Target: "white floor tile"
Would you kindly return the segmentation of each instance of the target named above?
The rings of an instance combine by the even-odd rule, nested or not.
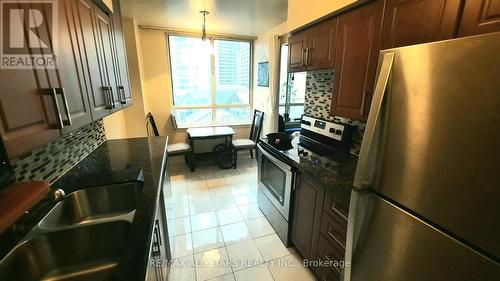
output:
[[[172,257],[173,259],[186,256],[191,255],[193,254],[192,237],[190,233],[188,234],[180,235],[172,237],[169,238],[169,239],[171,250]]]
[[[227,209],[228,208],[233,208],[237,207],[236,201],[234,199],[231,195],[227,196],[223,196],[213,197],[212,200],[212,205],[215,210]]]
[[[234,272],[235,278],[236,281],[256,281],[254,280],[263,281],[272,281],[274,280],[267,266],[254,266],[256,267],[252,267],[244,269],[240,271]]]
[[[239,208],[245,220],[253,219],[254,218],[263,217],[263,215],[259,208],[257,204],[249,204],[247,205],[239,206]]]
[[[177,218],[170,220],[167,221],[169,237],[189,233],[191,232],[190,218],[188,217],[180,217],[182,218]]]
[[[209,189],[208,191],[210,195],[212,198],[219,197],[228,197],[228,196],[232,197],[232,195],[231,191],[226,184],[222,186],[214,187]]]
[[[204,213],[191,216],[191,228],[193,232],[206,229],[217,227],[218,225],[216,214],[213,212],[206,212],[208,213]]]
[[[184,258],[173,259],[171,262],[170,270],[168,278],[169,280],[182,281],[196,281],[196,275],[193,256],[182,257]]]
[[[233,244],[242,241],[250,239],[252,239],[252,236],[245,222],[239,222],[241,223],[236,223],[223,226],[220,227],[224,241],[226,245]]]
[[[218,248],[224,246],[224,243],[221,232],[219,227],[215,227],[217,228],[212,228],[192,233],[193,245],[194,249],[194,253],[198,253]]]
[[[293,254],[293,248],[286,248],[284,244],[276,234],[268,235],[261,237],[255,239],[255,240],[262,254],[266,261],[277,259],[288,255]]]
[[[261,254],[254,240],[250,238],[250,240],[245,241],[230,245],[227,246],[228,255],[232,262],[233,271],[237,271],[246,268],[260,265],[264,263],[264,259]]]
[[[218,178],[207,179],[206,181],[207,187],[210,188],[221,186],[225,186],[226,185],[226,181],[225,180],[223,177],[220,177]]]
[[[247,224],[253,237],[255,238],[271,234],[276,232],[274,230],[265,217],[258,217],[260,218],[251,219],[246,221]]]
[[[235,278],[233,274],[231,274],[233,273],[229,274],[219,277],[217,277],[213,279],[207,280],[210,281],[235,281]]]
[[[217,218],[219,225],[226,225],[228,224],[240,222],[244,220],[241,214],[240,213],[238,208],[227,208],[229,209],[224,209],[216,211]]]
[[[196,269],[196,273],[197,281],[202,281],[211,279],[229,274],[233,271],[228,263],[228,258],[225,247],[203,252],[195,255]]]
[[[314,281],[315,279],[308,269],[303,266],[301,261],[296,258],[292,255],[290,255],[280,259],[272,261],[268,263],[268,267],[272,274],[275,281]]]

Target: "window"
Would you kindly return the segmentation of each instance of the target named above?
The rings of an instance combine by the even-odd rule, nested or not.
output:
[[[288,73],[287,68],[288,45],[281,45],[280,77],[279,104],[279,114],[282,115],[287,123],[300,121],[301,117],[304,112],[304,107],[306,84],[306,78],[307,74],[306,72],[294,73]]]
[[[197,125],[249,123],[251,118],[250,99],[251,42],[247,41],[234,41],[213,39],[209,41],[203,41],[199,38],[169,35],[169,46],[172,80],[174,111],[177,123],[184,126]]]

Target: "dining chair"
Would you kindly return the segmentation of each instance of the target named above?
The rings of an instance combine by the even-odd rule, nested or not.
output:
[[[249,137],[248,139],[234,139],[232,142],[234,157],[234,169],[238,168],[237,167],[237,152],[240,150],[244,150],[249,149],[251,158],[253,159],[253,151],[256,147],[257,142],[260,135],[263,123],[264,112],[258,110],[254,110],[254,112],[252,124]]]
[[[189,166],[191,171],[194,171],[195,167],[194,166],[194,161],[192,161],[192,149],[188,142],[181,142],[167,145],[167,156],[174,156],[183,155],[185,159],[186,164]],[[146,122],[147,136],[151,136],[152,133],[155,136],[160,136],[153,116],[150,111],[146,116]]]

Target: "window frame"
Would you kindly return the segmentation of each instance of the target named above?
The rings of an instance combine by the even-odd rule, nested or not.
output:
[[[189,33],[177,32],[167,32],[166,34],[168,61],[170,74],[172,99],[172,104],[171,104],[174,115],[176,109],[212,109],[212,122],[205,124],[180,123],[178,127],[180,128],[199,127],[204,127],[222,125],[250,125],[252,121],[250,116],[249,120],[244,122],[217,122],[217,108],[249,108],[251,114],[253,107],[253,73],[254,51],[254,40],[251,38],[237,38],[221,35],[209,35],[207,38],[214,49],[215,45],[215,40],[241,42],[249,43],[249,99],[248,104],[224,104],[216,105],[216,64],[215,53],[210,55],[211,69],[211,81],[212,101],[211,105],[176,105],[175,102],[174,85],[171,59],[170,36],[182,37],[199,38],[201,39],[201,35]]]

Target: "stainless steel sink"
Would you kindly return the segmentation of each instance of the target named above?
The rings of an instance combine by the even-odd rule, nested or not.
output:
[[[65,227],[90,223],[103,222],[110,219],[115,220],[119,216],[133,216],[132,212],[136,209],[139,196],[142,189],[142,182],[134,182],[132,183],[95,187],[84,189],[68,194],[65,199],[57,204],[39,223],[39,227],[46,230],[57,229]]]
[[[95,224],[60,230],[41,234],[18,245],[0,262],[0,280],[14,280],[19,281],[30,280],[90,280],[94,281],[105,280],[117,265],[126,248],[126,237],[130,229],[130,221],[114,221],[99,224]]]

